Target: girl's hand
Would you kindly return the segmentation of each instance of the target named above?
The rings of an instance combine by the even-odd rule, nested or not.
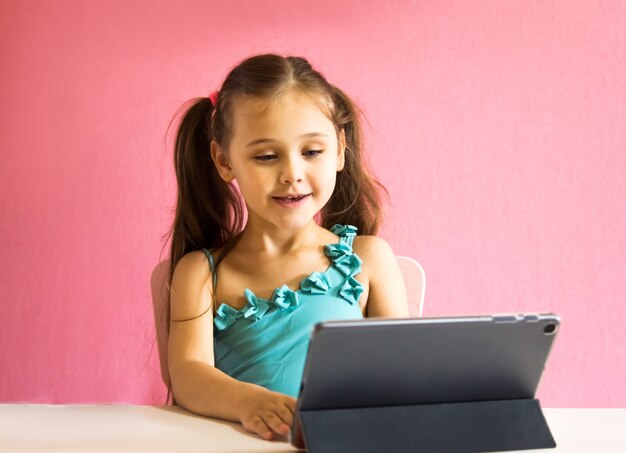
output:
[[[255,385],[250,385],[246,390],[238,415],[242,425],[247,431],[254,433],[267,440],[272,440],[275,434],[285,436],[289,433],[292,423],[296,405],[296,399],[290,396],[268,390],[268,389]]]

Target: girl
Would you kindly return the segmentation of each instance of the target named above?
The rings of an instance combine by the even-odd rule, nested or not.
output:
[[[332,319],[358,319],[365,316],[408,317],[405,286],[393,252],[384,240],[375,236],[380,220],[378,184],[364,169],[359,121],[353,103],[341,90],[332,85],[303,58],[267,54],[248,58],[230,71],[218,93],[195,101],[186,111],[180,123],[175,144],[175,166],[178,182],[178,202],[172,230],[170,269],[170,309],[168,355],[171,389],[177,404],[197,414],[241,422],[244,428],[269,440],[277,435],[287,435],[291,425],[310,334],[314,323]]]

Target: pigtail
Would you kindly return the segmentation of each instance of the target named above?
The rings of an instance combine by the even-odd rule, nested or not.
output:
[[[210,155],[210,144],[213,138],[214,107],[208,97],[190,101],[182,106],[174,117],[184,110],[176,135],[174,151],[174,166],[177,179],[178,194],[174,221],[166,236],[171,239],[171,248],[167,286],[167,301],[164,314],[165,324],[169,331],[170,317],[170,291],[174,270],[182,257],[189,252],[202,249],[215,249],[227,243],[242,227],[243,209],[237,193],[231,185],[222,180]],[[171,396],[171,388],[168,384],[168,403]]]
[[[183,109],[189,105],[180,122],[176,137],[174,153],[174,164],[178,186],[178,193],[175,217],[171,230],[170,283],[177,263],[187,253],[205,248],[212,249],[220,247],[241,230],[243,215],[243,211],[238,194],[231,185],[222,180],[210,155],[210,144],[213,137],[211,120],[214,115],[214,108],[209,98],[202,98],[183,105]]]
[[[382,220],[382,210],[381,193],[388,195],[386,188],[371,175],[362,152],[363,142],[359,114],[350,98],[340,89],[331,84],[337,128],[344,128],[346,140],[345,161],[344,169],[338,173],[335,189],[331,198],[322,211],[322,226],[329,229],[335,224],[348,224],[356,226],[360,234],[369,235],[376,234]]]

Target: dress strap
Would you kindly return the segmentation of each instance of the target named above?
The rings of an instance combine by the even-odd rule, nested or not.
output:
[[[340,243],[344,243],[352,247],[354,236],[340,236],[340,240],[339,241]]]
[[[217,279],[217,276],[215,270],[215,264],[213,256],[210,251],[206,249],[202,249],[208,259],[211,271],[213,275],[213,288],[215,288]]]
[[[347,245],[352,248],[352,244],[357,231],[357,227],[350,225],[346,225],[336,224],[331,227],[330,231],[335,234],[339,236],[339,242]]]

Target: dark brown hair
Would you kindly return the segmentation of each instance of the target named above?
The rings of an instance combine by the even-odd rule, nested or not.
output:
[[[330,83],[304,58],[265,54],[247,58],[229,72],[222,86],[215,107],[208,97],[191,100],[180,108],[185,111],[180,121],[175,140],[174,162],[178,185],[178,195],[174,221],[165,238],[171,240],[168,285],[170,287],[175,267],[181,258],[189,252],[202,249],[222,249],[216,267],[235,245],[237,236],[243,228],[245,205],[235,186],[221,179],[210,155],[210,143],[214,139],[227,154],[233,133],[233,111],[240,96],[252,96],[272,101],[280,100],[287,93],[295,92],[314,102],[333,123],[338,136],[343,128],[346,140],[345,163],[343,170],[338,172],[334,191],[328,203],[320,212],[319,223],[328,230],[333,224],[348,224],[356,226],[360,235],[376,234],[381,220],[381,191],[387,194],[386,190],[369,172],[363,154],[362,130],[360,124],[360,111],[344,92]],[[165,320],[169,329],[169,292]]]

